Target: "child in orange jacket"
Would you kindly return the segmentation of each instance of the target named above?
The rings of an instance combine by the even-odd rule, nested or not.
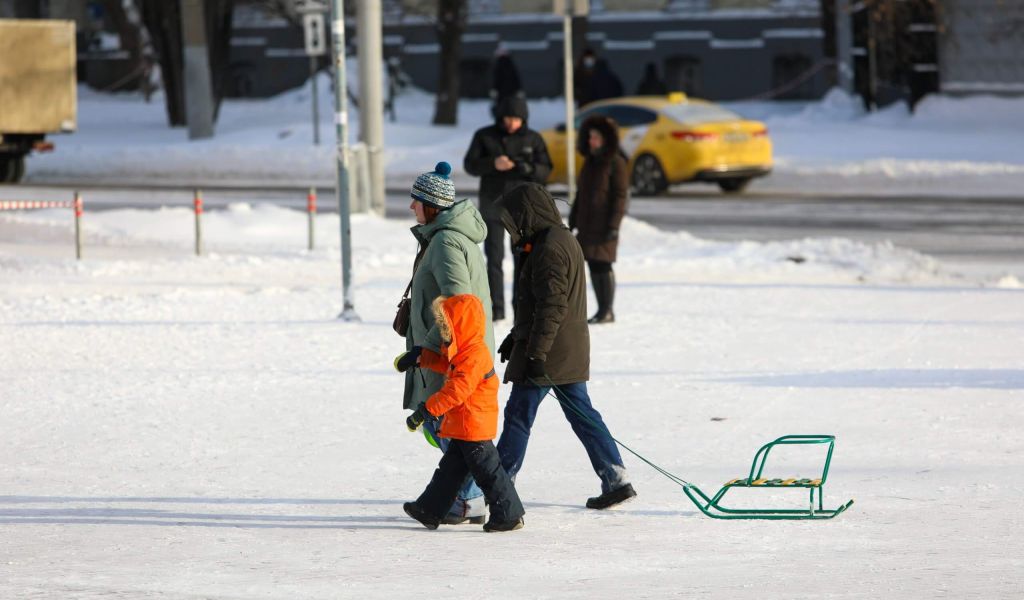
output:
[[[484,340],[486,322],[481,302],[474,294],[463,294],[447,298],[440,296],[433,301],[434,314],[443,342],[440,354],[418,346],[396,358],[395,367],[403,372],[417,365],[447,375],[444,386],[407,418],[407,427],[413,432],[430,416],[445,415],[438,435],[451,440],[428,486],[416,501],[404,504],[404,511],[429,529],[436,529],[453,502],[467,474],[471,474],[483,491],[490,507],[490,519],[483,526],[485,531],[510,531],[523,527],[524,509],[512,482],[502,467],[493,440],[497,435],[499,381],[495,374],[491,354]]]

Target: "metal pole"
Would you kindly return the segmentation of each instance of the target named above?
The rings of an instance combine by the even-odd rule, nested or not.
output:
[[[82,245],[81,224],[81,220],[83,212],[83,201],[80,192],[76,190],[74,193],[74,199],[73,206],[75,221],[75,232],[76,260],[82,260]]]
[[[336,190],[339,212],[342,278],[343,309],[338,318],[348,321],[360,321],[355,311],[351,284],[352,274],[350,209],[348,179],[348,125],[347,90],[345,56],[345,37],[344,0],[331,0],[331,27],[333,35],[333,55],[335,63],[335,80],[334,85],[336,137],[336,167],[337,175]]]
[[[573,2],[566,2],[566,10],[563,16],[563,55],[565,79],[564,83],[566,110],[566,119],[565,130],[567,159],[566,164],[566,175],[568,187],[568,203],[575,202],[576,179],[575,166],[576,151],[575,146],[575,114],[573,82],[574,78],[572,42],[572,28]]]
[[[308,194],[307,199],[308,227],[308,250],[312,251],[314,247],[315,218],[317,210],[317,196],[315,187],[311,187]]]
[[[312,85],[312,105],[313,137],[314,145],[318,146],[320,144],[319,125],[319,108],[318,95],[317,72],[317,58],[314,56],[310,56],[310,74]]]
[[[203,203],[201,190],[197,189],[194,192],[194,198],[193,202],[195,221],[195,256],[201,256],[202,252],[202,236],[201,217],[203,210]]]
[[[382,157],[383,134],[382,43],[381,1],[377,0],[358,0],[358,27],[359,93],[360,139],[366,146],[369,177],[368,186],[370,196],[361,203],[382,216],[384,215],[384,173]]]

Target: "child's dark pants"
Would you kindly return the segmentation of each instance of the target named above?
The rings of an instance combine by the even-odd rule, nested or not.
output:
[[[440,519],[448,512],[467,474],[471,474],[483,492],[490,507],[490,522],[507,523],[516,521],[524,515],[525,511],[510,478],[502,467],[499,456],[491,440],[474,442],[452,439],[427,487],[416,501],[417,505],[427,513]]]

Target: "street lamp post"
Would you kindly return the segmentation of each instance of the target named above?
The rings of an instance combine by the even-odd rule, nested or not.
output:
[[[342,277],[343,308],[338,318],[347,321],[360,321],[359,315],[355,312],[352,285],[351,228],[350,218],[348,128],[347,87],[345,61],[345,27],[344,0],[332,0],[331,9],[331,28],[333,35],[333,56],[335,63],[335,79],[334,86],[335,108],[337,184],[336,192],[339,210]]]

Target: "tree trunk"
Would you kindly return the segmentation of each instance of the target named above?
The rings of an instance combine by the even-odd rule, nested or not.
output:
[[[836,14],[835,9],[836,5],[835,0],[820,0],[821,23],[824,37],[823,40],[823,48],[825,58],[833,60],[833,64],[825,70],[829,81],[829,87],[836,85],[838,81],[838,65],[834,62],[837,58],[836,35]]]
[[[181,33],[181,18],[178,0],[140,0],[139,7],[143,22],[147,28],[160,65],[168,122],[173,127],[186,126],[183,77],[183,53]]]
[[[128,89],[137,89],[139,78],[146,75],[146,66],[143,61],[142,35],[135,24],[131,23],[126,13],[122,0],[102,0],[103,8],[109,16],[119,36],[121,49],[128,52],[131,59],[133,76],[122,81],[119,86],[109,91],[118,91]]]
[[[457,121],[459,82],[459,66],[461,58],[461,38],[466,27],[467,15],[467,0],[438,0],[437,34],[440,46],[440,72],[433,124],[448,125],[455,125]]]
[[[230,46],[234,0],[206,0],[206,18],[209,61],[211,77],[211,85],[213,93],[214,121],[216,121],[224,95],[225,84],[230,60]]]
[[[187,124],[184,97],[184,69],[180,6],[178,0],[139,0],[139,9],[160,63],[168,119],[170,126],[183,126]],[[205,5],[205,20],[208,40],[211,40],[208,51],[215,120],[223,97],[225,79],[229,61],[232,14],[235,0],[206,0]]]

